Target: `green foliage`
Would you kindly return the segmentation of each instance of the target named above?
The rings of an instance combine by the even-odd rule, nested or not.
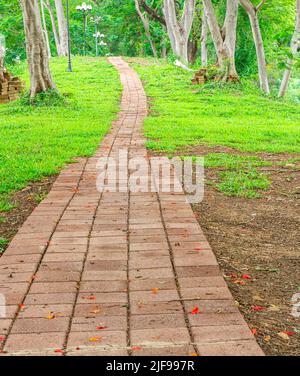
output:
[[[0,254],[4,252],[5,249],[9,242],[7,239],[1,238],[0,239]]]
[[[6,142],[0,142],[0,211],[6,211],[10,209],[9,194],[14,191],[22,189],[31,181],[35,181],[49,175],[57,173],[64,165],[77,157],[91,156],[102,138],[109,128],[114,117],[117,112],[121,89],[118,74],[105,60],[92,58],[74,58],[74,73],[66,73],[67,61],[63,58],[56,58],[51,60],[51,67],[53,75],[61,94],[66,99],[62,100],[52,93],[46,93],[44,98],[39,97],[33,106],[24,105],[24,99],[9,104],[0,106],[0,138]],[[23,76],[28,80],[26,68],[23,64]],[[45,107],[45,98],[47,103]]]
[[[169,152],[188,145],[210,144],[227,146],[238,150],[252,152],[268,152],[275,153],[288,152],[295,153],[300,151],[300,116],[299,105],[280,100],[265,97],[251,82],[244,81],[239,85],[225,85],[221,83],[212,83],[196,91],[190,82],[193,74],[169,65],[162,61],[158,63],[148,61],[145,65],[143,60],[138,60],[134,65],[144,81],[148,96],[153,98],[150,117],[145,120],[145,131],[148,138],[148,147]]]
[[[234,196],[248,198],[260,198],[259,190],[268,190],[270,183],[267,177],[263,174],[258,172],[256,169],[253,168],[248,170],[241,170],[227,171],[220,173],[220,183],[216,183],[216,188],[228,196]]]

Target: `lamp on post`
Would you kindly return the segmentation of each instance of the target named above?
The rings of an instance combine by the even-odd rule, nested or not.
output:
[[[70,22],[69,5],[69,0],[66,0],[67,23],[68,39],[68,67],[67,71],[69,72],[71,72],[73,71],[72,68],[71,53],[70,30]]]
[[[77,10],[82,12],[83,16],[83,20],[84,34],[84,55],[86,55],[86,36],[87,22],[87,18],[89,11],[93,10],[91,5],[87,5],[84,1],[82,4],[76,7]]]

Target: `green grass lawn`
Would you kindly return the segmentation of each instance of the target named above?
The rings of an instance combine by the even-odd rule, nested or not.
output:
[[[185,158],[185,147],[198,145],[232,147],[234,152],[221,153],[207,152],[204,157],[205,168],[215,169],[221,169],[217,181],[207,182],[228,196],[236,196],[248,198],[261,198],[260,192],[268,190],[271,183],[267,175],[259,171],[260,167],[273,165],[268,161],[263,160],[257,153],[300,153],[300,105],[296,103],[265,97],[253,83],[244,81],[240,84],[228,84],[212,82],[202,86],[193,86],[190,81],[194,74],[161,61],[134,59],[133,66],[138,72],[144,83],[147,94],[151,99],[151,115],[146,119],[144,129],[148,140],[147,147],[171,155],[180,153]]]
[[[4,105],[0,105],[0,136],[1,140],[0,149],[0,211],[10,210],[9,195],[13,192],[24,188],[28,183],[56,173],[67,163],[75,157],[91,156],[102,138],[108,130],[119,109],[119,102],[121,90],[118,73],[105,59],[83,58],[74,58],[74,73],[66,73],[67,61],[63,58],[52,58],[51,63],[51,68],[54,80],[60,93],[66,99],[51,106],[29,106],[19,101]],[[26,65],[18,66],[17,73],[28,81]]]
[[[247,83],[229,85],[217,83],[211,83],[204,86],[192,86],[190,80],[193,74],[163,62],[146,61],[137,59],[133,65],[140,75],[145,85],[147,95],[153,99],[151,116],[145,121],[145,133],[149,139],[148,147],[157,150],[171,152],[183,146],[204,144],[209,145],[220,145],[234,148],[241,151],[279,153],[288,152],[293,153],[300,152],[300,105],[264,97],[254,85]]]

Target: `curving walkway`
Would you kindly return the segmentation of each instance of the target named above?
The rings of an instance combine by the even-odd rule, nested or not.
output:
[[[213,253],[183,193],[123,193],[97,192],[96,183],[98,174],[96,163],[100,157],[118,157],[119,149],[127,150],[130,156],[146,157],[145,140],[140,129],[147,114],[147,99],[140,80],[135,72],[120,58],[110,58],[111,63],[119,70],[124,88],[122,100],[122,110],[110,133],[106,136],[94,157],[80,160],[62,171],[47,198],[36,208],[15,237],[0,261],[0,293],[6,296],[7,307],[6,318],[0,319],[0,344],[3,353],[9,355],[231,355],[264,355],[238,310],[221,274]]]

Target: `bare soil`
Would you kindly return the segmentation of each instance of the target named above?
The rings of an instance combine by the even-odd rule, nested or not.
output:
[[[15,193],[11,196],[11,201],[16,207],[8,212],[1,212],[0,215],[2,219],[0,222],[0,238],[6,239],[10,241],[18,231],[27,218],[32,212],[33,210],[39,203],[49,192],[53,184],[56,179],[57,175],[54,175],[37,182],[32,183],[22,190]]]
[[[292,295],[300,293],[300,215],[299,207],[300,189],[300,171],[296,169],[294,165],[286,162],[290,158],[297,157],[294,155],[254,154],[273,163],[272,166],[258,169],[267,174],[272,183],[269,191],[263,192],[261,199],[248,199],[236,197],[229,197],[213,188],[209,182],[218,180],[219,169],[208,168],[205,173],[206,177],[205,197],[203,203],[192,206],[197,218],[214,251],[229,287],[237,303],[249,326],[253,330],[260,345],[267,355],[300,355],[300,319],[292,316]],[[208,153],[224,152],[254,155],[249,153],[241,153],[229,148],[200,146],[179,151],[178,155],[194,155],[202,156]]]

